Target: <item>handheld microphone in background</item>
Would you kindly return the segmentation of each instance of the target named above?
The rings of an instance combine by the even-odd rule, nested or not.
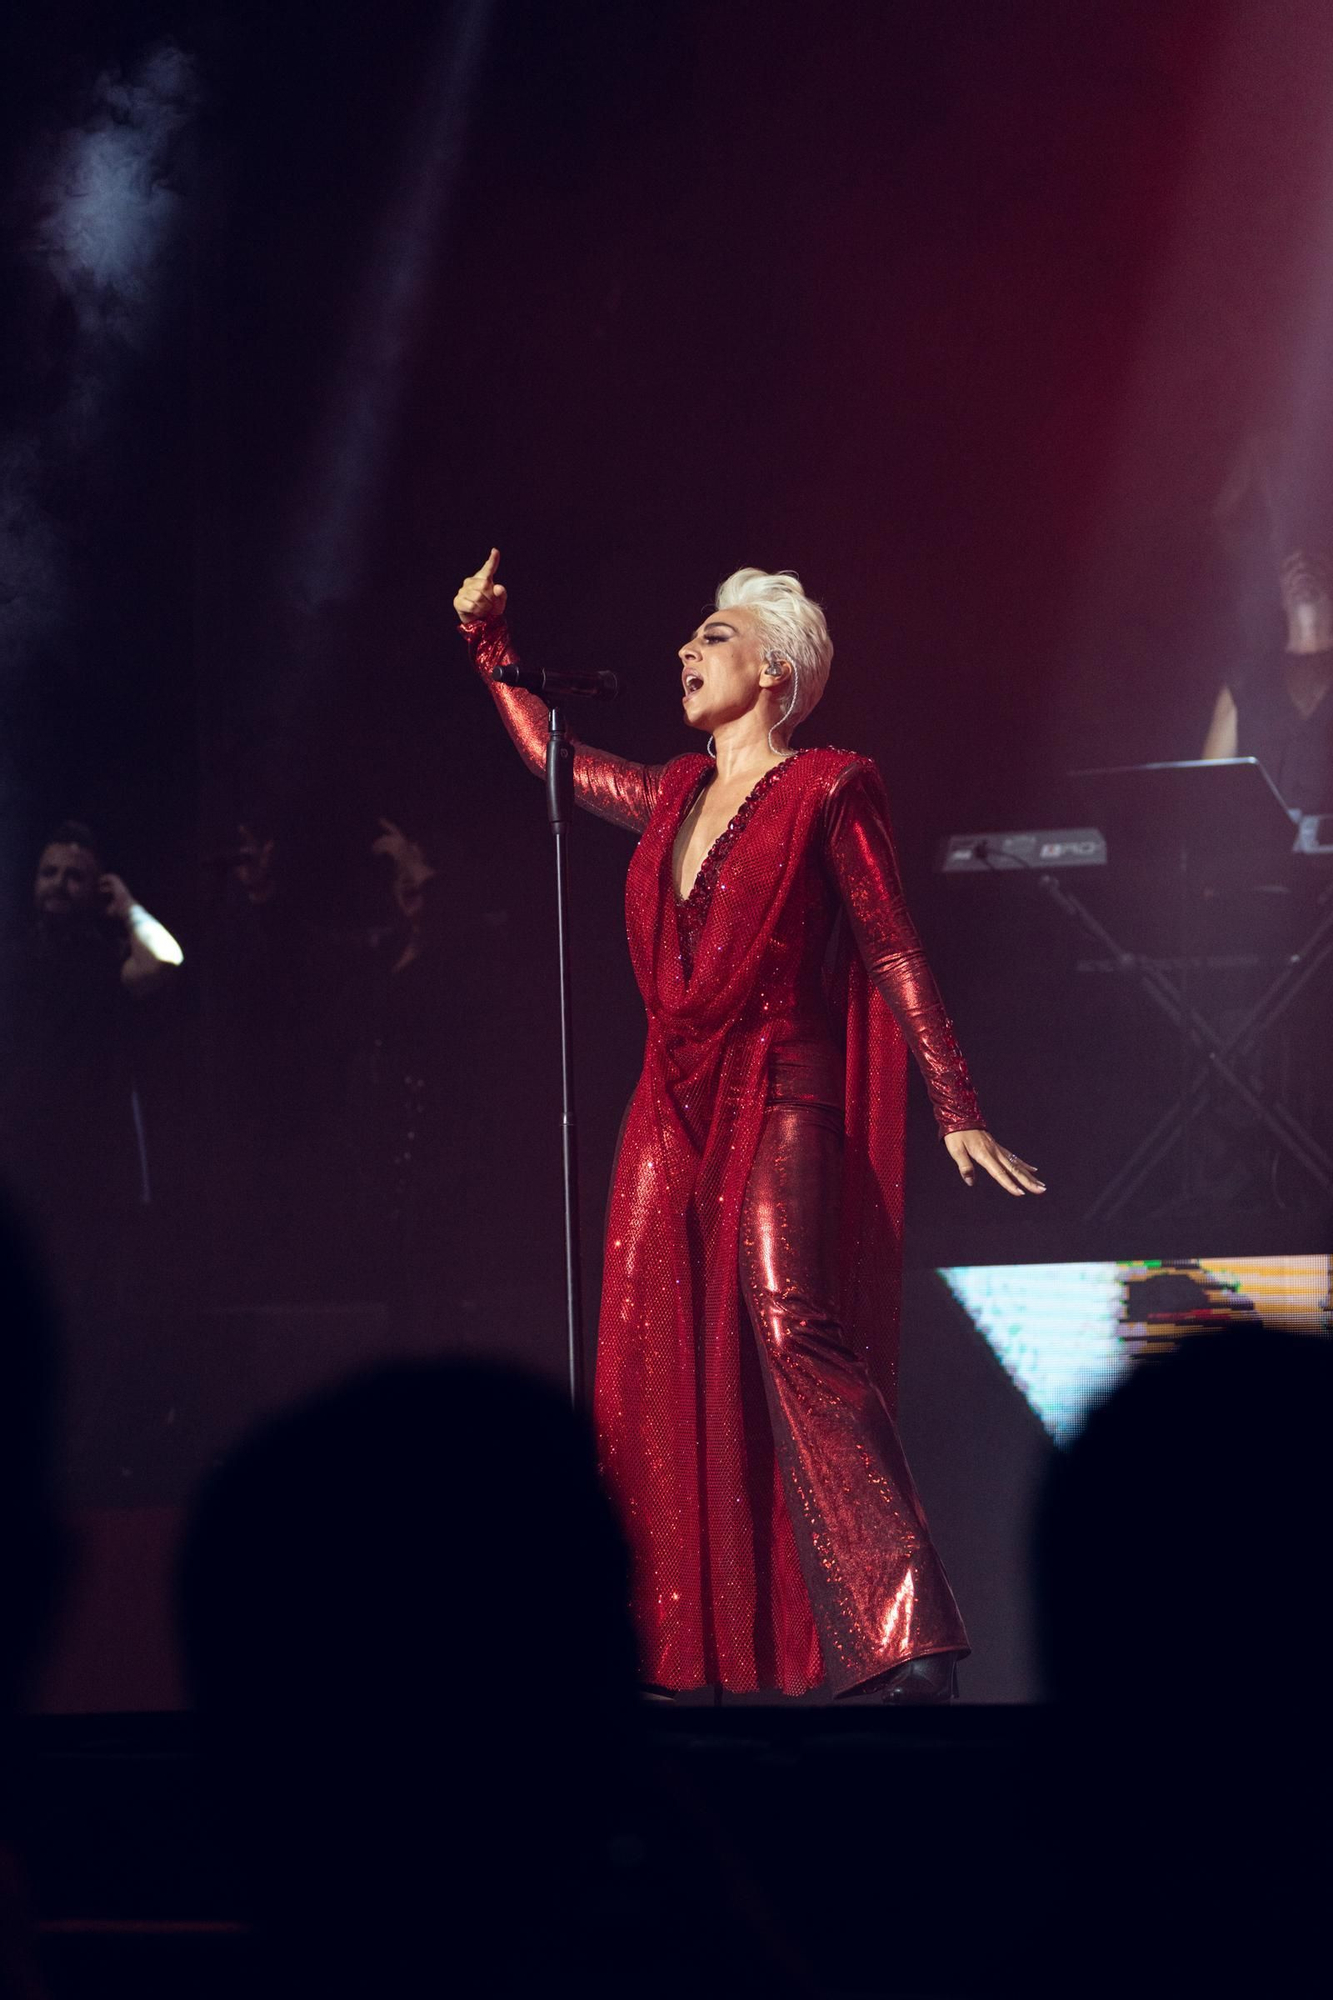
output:
[[[611,700],[619,694],[618,676],[609,670],[569,671],[526,667],[519,663],[509,663],[492,668],[490,679],[505,686],[524,690],[539,696],[552,705],[569,700]]]

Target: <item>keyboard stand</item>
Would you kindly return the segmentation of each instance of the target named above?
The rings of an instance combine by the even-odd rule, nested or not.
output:
[[[1190,1133],[1206,1106],[1212,1077],[1230,1089],[1323,1195],[1333,1195],[1333,1159],[1283,1102],[1272,1096],[1259,1076],[1246,1072],[1246,1061],[1333,952],[1333,882],[1319,898],[1320,915],[1304,947],[1290,958],[1232,1033],[1224,1037],[1188,999],[1189,972],[1213,969],[1209,958],[1160,960],[1130,952],[1120,945],[1097,916],[1052,873],[1036,874],[1036,884],[1061,913],[1101,947],[1108,959],[1083,969],[1110,970],[1135,980],[1146,997],[1173,1025],[1190,1051],[1190,1070],[1183,1089],[1085,1212],[1088,1222],[1109,1222],[1122,1213],[1149,1177],[1177,1146],[1187,1147]],[[1189,1200],[1188,1158],[1182,1159],[1182,1195]]]
[[[1253,758],[1142,766],[1072,774],[1095,809],[1098,824],[1106,834],[1111,862],[1136,861],[1158,877],[1174,876],[1178,889],[1177,951],[1169,960],[1127,952],[1089,908],[1052,873],[1038,875],[1041,890],[1106,952],[1115,971],[1134,979],[1145,996],[1172,1024],[1180,1039],[1180,1086],[1176,1097],[1089,1207],[1086,1220],[1106,1223],[1121,1215],[1148,1178],[1174,1150],[1180,1154],[1180,1194],[1187,1207],[1193,1199],[1193,1135],[1215,1079],[1236,1097],[1323,1196],[1333,1195],[1333,1158],[1250,1064],[1249,1060],[1333,952],[1333,883],[1318,899],[1315,922],[1303,947],[1281,962],[1277,975],[1234,1028],[1224,1035],[1196,1006],[1191,989],[1196,978],[1220,964],[1192,948],[1193,910],[1200,890],[1218,882],[1264,881],[1286,870],[1295,837],[1291,817],[1261,766]]]

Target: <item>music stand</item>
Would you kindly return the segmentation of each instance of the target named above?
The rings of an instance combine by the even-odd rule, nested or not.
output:
[[[1230,759],[1180,761],[1077,771],[1069,775],[1087,798],[1097,825],[1106,837],[1111,864],[1130,857],[1170,862],[1200,883],[1203,872],[1257,877],[1284,864],[1294,848],[1298,828],[1268,775],[1256,757]]]

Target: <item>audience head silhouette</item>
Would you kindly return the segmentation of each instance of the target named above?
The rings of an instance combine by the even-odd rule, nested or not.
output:
[[[53,1455],[57,1392],[55,1329],[51,1308],[28,1248],[6,1205],[0,1200],[0,1460],[0,1603],[5,1608],[0,1630],[0,1719],[8,1719],[22,1706],[47,1627],[63,1566],[63,1538],[58,1526],[53,1493]]]
[[[1258,1325],[1189,1339],[1170,1357],[1142,1364],[1098,1410],[1052,1468],[1039,1516],[1036,1548],[1039,1627],[1048,1690],[1058,1699],[1104,1703],[1114,1712],[1140,1703],[1171,1706],[1159,1675],[1142,1671],[1144,1648],[1179,1647],[1191,1655],[1189,1707],[1229,1698],[1244,1662],[1298,1636],[1318,1647],[1325,1629],[1326,1452],[1333,1407],[1333,1342]],[[1298,1676],[1276,1676],[1270,1696],[1278,1701],[1303,1698]]]
[[[201,1498],[184,1550],[181,1589],[186,1665],[258,1916],[339,1986],[383,1969],[392,1945],[401,1967],[422,1943],[422,1926],[519,1954],[568,1902],[568,1889],[605,1833],[609,1799],[637,1707],[624,1545],[599,1485],[589,1435],[553,1388],[479,1362],[400,1364],[341,1386],[272,1423],[223,1466]]]
[[[1049,1811],[1059,1839],[1052,1852],[1051,1899],[1068,1931],[1056,1957],[1080,1965],[1079,1990],[1108,1995],[1144,1990],[1145,1967],[1154,1991],[1298,1990],[1309,1951],[1322,1951],[1324,1839],[1329,1763],[1327,1707],[1310,1682],[1327,1644],[1327,1440],[1333,1415],[1333,1343],[1260,1326],[1193,1337],[1172,1357],[1142,1364],[1099,1410],[1052,1470],[1041,1508],[1037,1541],[1040,1627],[1049,1690],[1058,1699]]]
[[[404,1363],[346,1383],[274,1421],[239,1449],[207,1487],[197,1507],[182,1565],[182,1596],[187,1667],[202,1713],[219,1727],[264,1728],[277,1713],[284,1742],[297,1726],[318,1737],[334,1719],[343,1745],[352,1731],[372,1746],[401,1731],[420,1743],[422,1728],[456,1732],[456,1701],[496,1709],[538,1692],[609,1718],[627,1711],[634,1689],[633,1645],[626,1609],[627,1563],[621,1538],[599,1485],[590,1439],[557,1391],[536,1380],[479,1362]]]

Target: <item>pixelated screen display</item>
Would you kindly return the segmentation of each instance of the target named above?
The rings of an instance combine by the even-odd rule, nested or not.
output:
[[[940,1275],[1052,1438],[1062,1443],[1074,1434],[1090,1409],[1135,1362],[1227,1326],[1258,1322],[1326,1337],[1333,1329],[1330,1313],[1330,1259],[1327,1255],[1182,1259],[941,1268]]]

